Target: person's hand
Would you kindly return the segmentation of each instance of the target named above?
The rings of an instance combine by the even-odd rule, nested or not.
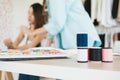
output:
[[[23,51],[23,54],[30,54],[31,49],[30,51],[30,49],[27,49]]]
[[[12,44],[12,40],[9,38],[8,38],[4,40],[4,44],[10,49],[12,49],[13,48]]]
[[[32,31],[30,29],[25,26],[21,26],[21,31],[25,34],[32,35]]]

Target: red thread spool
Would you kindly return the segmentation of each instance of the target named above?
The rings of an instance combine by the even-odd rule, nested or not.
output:
[[[88,60],[90,60],[90,48],[88,48]]]

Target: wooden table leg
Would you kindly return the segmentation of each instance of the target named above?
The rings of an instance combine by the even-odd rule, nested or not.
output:
[[[5,78],[5,80],[13,80],[13,77],[11,72],[5,72],[4,76]]]
[[[1,79],[2,77],[2,71],[0,71],[0,80],[3,80]]]

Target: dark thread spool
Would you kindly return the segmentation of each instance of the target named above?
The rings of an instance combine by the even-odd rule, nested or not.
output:
[[[102,61],[102,52],[101,48],[90,48],[90,60],[93,61]]]

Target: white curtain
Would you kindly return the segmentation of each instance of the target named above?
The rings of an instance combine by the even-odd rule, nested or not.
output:
[[[106,27],[112,27],[117,25],[116,21],[114,21],[116,20],[112,18],[112,13],[111,15],[112,8],[113,0],[103,0],[102,3],[102,13],[101,18],[102,16],[101,23],[101,24],[105,26]]]
[[[91,0],[91,18],[94,23],[95,18],[100,24],[101,25],[103,25],[105,27],[110,27],[117,26],[117,23],[115,19],[113,19],[111,15],[112,15],[111,12],[112,10],[113,0]]]

